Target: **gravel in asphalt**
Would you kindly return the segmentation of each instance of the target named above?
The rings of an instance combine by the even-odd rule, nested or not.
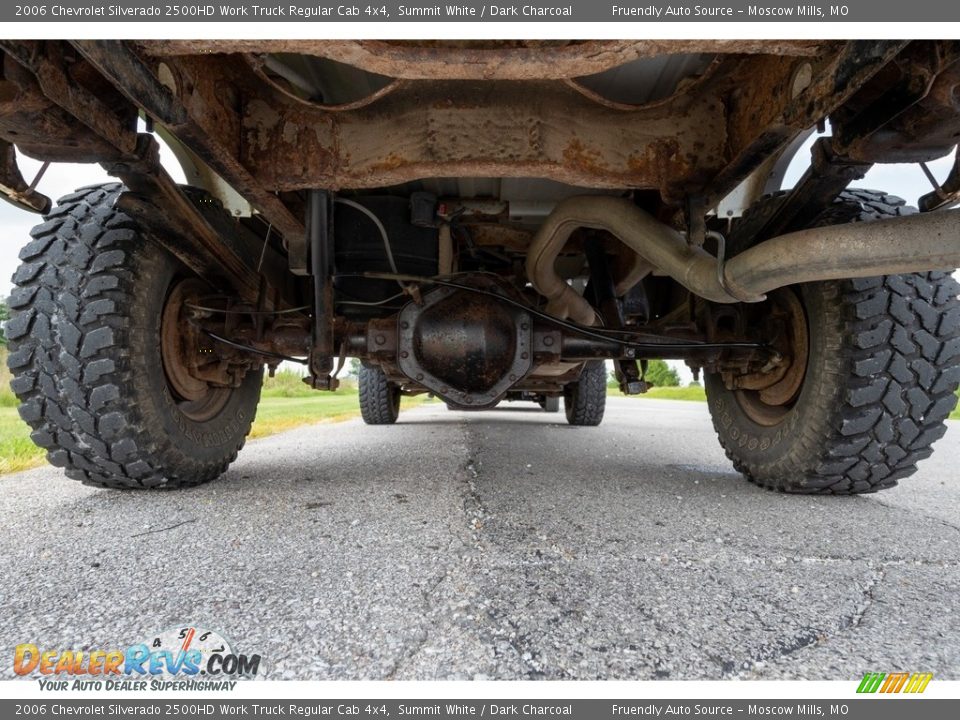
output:
[[[0,657],[11,658],[18,643],[77,649],[122,647],[164,629],[188,624],[216,630],[232,640],[235,650],[263,655],[262,677],[274,679],[724,679],[858,679],[867,671],[930,671],[938,678],[960,679],[960,487],[955,470],[960,451],[960,423],[953,424],[919,474],[883,494],[849,498],[786,496],[755,488],[733,471],[715,439],[705,404],[612,398],[601,428],[569,428],[562,418],[520,403],[486,413],[451,412],[436,403],[403,413],[397,426],[364,427],[359,421],[314,425],[249,443],[225,477],[201,488],[162,493],[120,492],[83,487],[50,467],[0,478],[0,578]],[[0,660],[0,677],[12,676],[11,662]]]

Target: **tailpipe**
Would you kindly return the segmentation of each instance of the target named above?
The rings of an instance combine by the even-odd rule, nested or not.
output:
[[[952,270],[960,265],[960,212],[952,211],[913,215],[885,220],[820,227],[794,232],[764,241],[724,263],[626,199],[606,196],[579,196],[562,200],[547,218],[530,245],[525,269],[532,286],[548,300],[546,311],[557,318],[569,318],[583,325],[596,323],[596,310],[555,272],[554,261],[574,231],[580,228],[604,230],[618,238],[654,269],[669,276],[697,295],[716,303],[756,302],[764,299],[767,292],[786,285],[806,282],[938,270]]]

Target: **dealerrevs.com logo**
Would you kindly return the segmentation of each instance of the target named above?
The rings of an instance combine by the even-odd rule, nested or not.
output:
[[[218,632],[192,626],[184,626],[158,633],[122,649],[72,650],[42,648],[32,643],[18,644],[14,651],[13,668],[16,675],[37,678],[43,690],[232,690],[239,679],[253,679],[260,670],[261,655],[257,654],[248,655],[235,652],[228,641]]]

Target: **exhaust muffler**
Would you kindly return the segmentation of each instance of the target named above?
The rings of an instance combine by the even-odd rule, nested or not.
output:
[[[580,228],[606,230],[623,242],[649,265],[668,275],[695,294],[716,303],[756,302],[764,299],[767,292],[786,285],[815,281],[937,270],[952,270],[960,265],[960,212],[949,211],[914,215],[865,223],[854,223],[814,228],[786,234],[760,243],[724,263],[698,246],[688,243],[684,236],[623,198],[604,196],[577,196],[561,201],[541,226],[531,244],[526,263],[527,276],[536,290],[549,300],[545,311],[559,318],[569,318],[583,325],[596,323],[596,310],[555,272],[554,261],[574,231]]]

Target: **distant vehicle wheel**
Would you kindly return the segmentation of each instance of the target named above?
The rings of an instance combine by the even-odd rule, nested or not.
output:
[[[541,396],[539,403],[543,410],[548,413],[555,413],[559,412],[560,406],[560,396]]]
[[[598,426],[602,421],[605,409],[606,393],[606,371],[604,362],[600,360],[587,362],[578,381],[564,388],[564,402],[566,417],[569,424],[576,426]]]
[[[32,429],[31,439],[46,451],[49,463],[65,469],[66,476],[94,486],[137,489],[184,487],[207,482],[221,475],[236,457],[253,422],[262,384],[262,370],[248,371],[236,387],[208,383],[193,376],[190,369],[210,358],[193,333],[184,332],[181,311],[199,283],[168,253],[143,235],[135,222],[113,205],[123,188],[117,183],[83,189],[60,199],[58,206],[31,232],[32,240],[19,252],[22,262],[14,277],[15,288],[8,302],[13,313],[5,328],[10,350],[11,386],[20,401],[19,413]]]
[[[395,423],[399,415],[401,388],[389,381],[381,368],[374,366],[361,366],[358,379],[360,408],[363,421],[369,425],[382,425]]]
[[[795,493],[859,494],[889,488],[916,471],[916,463],[932,454],[931,444],[947,430],[944,422],[957,402],[955,392],[960,381],[960,287],[947,272],[932,272],[796,285],[775,291],[757,309],[756,323],[768,323],[771,342],[788,361],[786,368],[745,376],[705,375],[705,385],[712,418],[721,443],[735,467],[751,481],[766,488]],[[846,192],[813,223],[813,227],[870,220],[914,212],[899,199],[871,191],[856,190]],[[771,198],[753,212],[759,216],[776,208],[778,198]],[[735,229],[731,246],[743,251]],[[753,222],[749,212],[741,222]]]

